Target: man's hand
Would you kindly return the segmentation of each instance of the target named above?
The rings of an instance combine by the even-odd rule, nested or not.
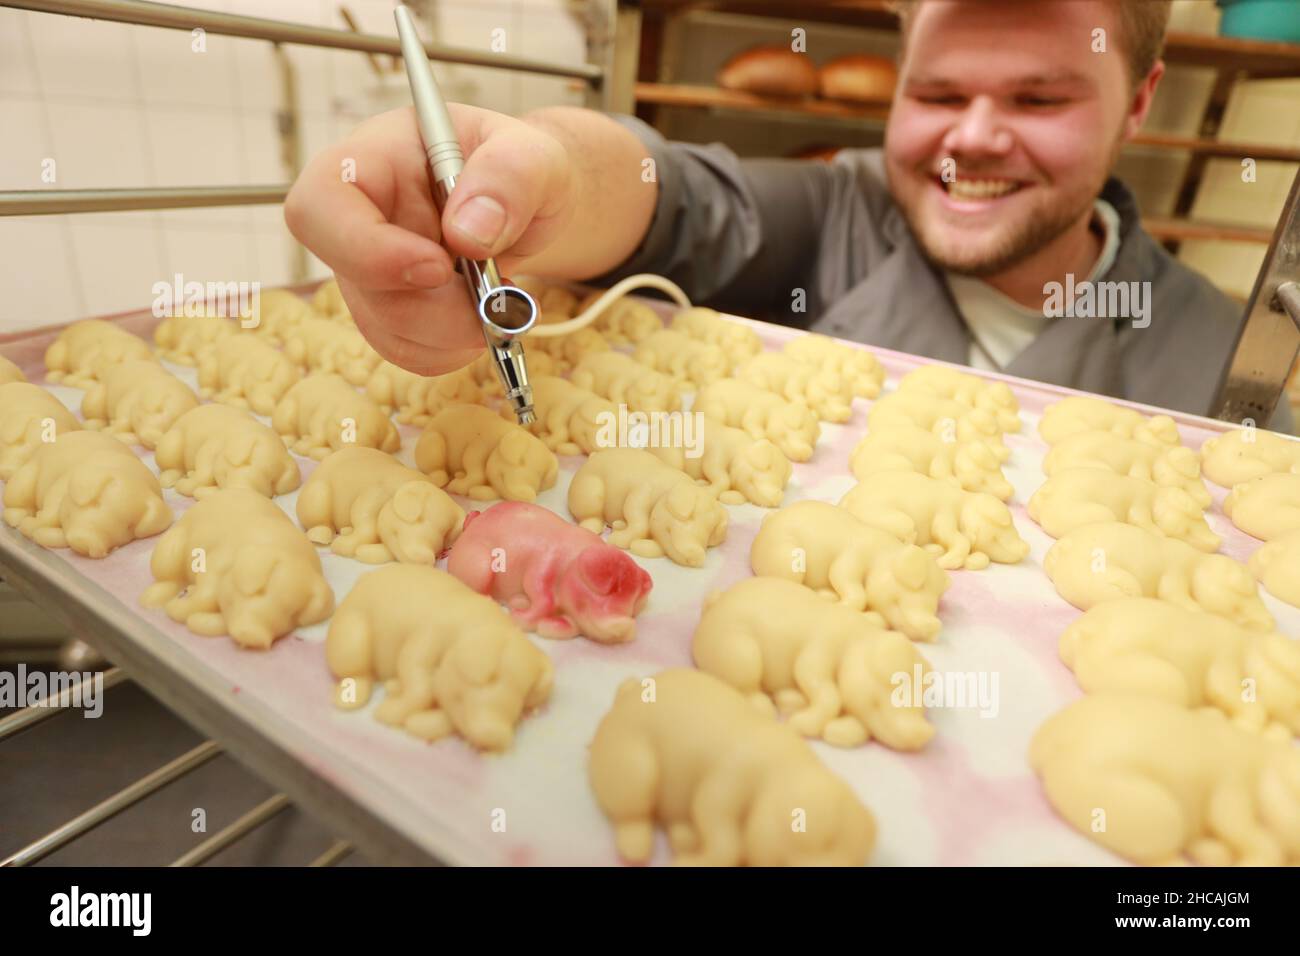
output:
[[[535,125],[484,109],[448,104],[467,162],[440,220],[430,192],[430,174],[412,107],[396,110],[368,119],[343,141],[317,154],[300,174],[284,203],[285,220],[293,234],[333,269],[358,328],[378,352],[393,363],[426,376],[440,374],[468,365],[485,347],[480,321],[454,265],[453,253],[476,259],[492,257],[507,277],[516,264],[538,254],[562,237],[578,206],[570,151],[554,136]],[[355,181],[344,181],[344,169],[355,171]]]

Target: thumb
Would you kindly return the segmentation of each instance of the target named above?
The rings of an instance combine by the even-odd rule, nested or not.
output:
[[[444,242],[454,253],[476,259],[494,257],[513,247],[535,219],[552,216],[566,200],[567,156],[562,146],[546,133],[518,121],[509,121],[509,125],[494,130],[470,153],[442,218]]]

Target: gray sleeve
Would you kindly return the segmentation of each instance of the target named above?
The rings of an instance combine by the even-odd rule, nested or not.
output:
[[[693,302],[782,321],[772,307],[788,311],[795,288],[810,290],[822,237],[822,225],[838,173],[826,163],[792,160],[743,160],[721,144],[699,145],[668,141],[653,128],[632,116],[607,114],[639,137],[653,160],[660,189],[653,220],[639,248],[619,267],[590,281],[603,286],[635,273],[650,272],[665,276],[681,286]],[[805,313],[789,315],[788,325],[818,313],[822,304],[808,302]]]

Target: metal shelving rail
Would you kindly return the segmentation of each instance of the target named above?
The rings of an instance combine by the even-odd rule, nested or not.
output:
[[[351,853],[354,844],[379,862],[437,862],[387,826],[345,800],[321,792],[318,781],[263,741],[250,740],[245,728],[229,728],[211,708],[197,707],[125,638],[122,621],[109,621],[69,598],[72,588],[49,587],[48,561],[33,548],[19,548],[24,559],[0,570],[21,593],[66,622],[73,633],[87,637],[118,665],[105,672],[105,688],[133,678],[158,699],[204,733],[221,739],[197,746],[0,861],[0,866],[32,864],[227,750],[281,790],[176,860],[174,866],[200,865],[295,802],[350,839],[337,841],[309,865],[330,867]],[[435,61],[568,78],[584,83],[587,105],[603,109],[631,111],[640,25],[639,10],[610,0],[573,0],[587,33],[589,63],[570,65],[426,42],[426,54]],[[201,28],[211,34],[265,40],[275,45],[290,44],[401,57],[397,35],[386,36],[133,0],[2,0],[1,6],[36,12],[187,31]],[[209,187],[0,191],[0,216],[24,216],[282,203],[288,184]],[[60,712],[73,698],[70,689],[49,705],[43,701],[0,720],[0,742]],[[290,63],[280,57],[286,98],[292,100],[295,87]],[[295,142],[286,152],[295,168],[299,159]]]
[[[39,12],[187,31],[200,28],[212,34],[365,53],[401,56],[397,36],[377,35],[135,0],[2,0],[0,6]],[[587,26],[589,63],[573,65],[558,64],[536,59],[426,42],[425,51],[433,61],[516,71],[583,81],[588,105],[605,109],[630,111],[633,100],[636,42],[639,32],[639,14],[634,7],[621,7],[612,0],[586,0],[582,17]],[[288,185],[252,185],[248,186],[151,189],[0,191],[0,216],[9,216],[281,203],[288,191]]]

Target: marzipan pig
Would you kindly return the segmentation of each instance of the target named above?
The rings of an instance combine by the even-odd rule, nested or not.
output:
[[[506,604],[520,626],[549,638],[570,638],[580,634],[601,643],[623,643],[635,638],[635,617],[642,610],[652,587],[651,577],[629,555],[602,541],[600,537],[539,506],[521,502],[501,502],[482,512],[472,512],[466,518],[464,531],[450,553],[446,570],[474,590]]]

